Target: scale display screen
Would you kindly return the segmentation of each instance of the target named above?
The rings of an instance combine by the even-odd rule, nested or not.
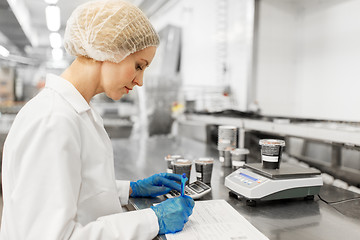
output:
[[[254,181],[255,181],[259,180],[255,178],[243,173],[241,173],[239,174],[245,177]]]
[[[198,192],[202,192],[204,190],[201,186],[194,184],[190,186],[192,187],[191,188]]]

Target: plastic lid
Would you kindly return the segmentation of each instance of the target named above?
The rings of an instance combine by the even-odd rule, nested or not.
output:
[[[234,167],[240,167],[244,166],[245,162],[246,161],[232,161],[233,168]]]
[[[170,155],[165,156],[165,160],[174,160],[184,158],[180,155],[172,155],[168,154]]]
[[[192,161],[191,161],[187,159],[176,159],[173,164],[176,165],[188,165],[192,164]]]
[[[239,148],[237,148],[231,151],[232,156],[233,155],[245,155],[250,153],[250,152],[249,150],[245,148],[241,148],[241,149]]]
[[[235,148],[231,146],[227,146],[229,147],[226,147],[224,151],[226,152],[227,151],[231,151],[235,149]]]
[[[237,129],[237,127],[235,126],[219,126],[220,129]]]
[[[259,141],[259,145],[264,146],[283,146],[284,148],[285,144],[285,141],[276,139],[262,139]]]
[[[214,161],[214,159],[209,157],[210,158],[207,157],[203,157],[205,158],[200,158],[194,161],[197,163],[213,163]]]

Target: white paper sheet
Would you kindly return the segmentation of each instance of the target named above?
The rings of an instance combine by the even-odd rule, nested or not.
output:
[[[193,213],[190,217],[183,230],[180,232],[173,234],[166,234],[166,238],[169,240],[220,240],[270,240],[259,231],[249,222],[242,216],[229,204],[224,200],[211,200],[209,201],[196,201]]]

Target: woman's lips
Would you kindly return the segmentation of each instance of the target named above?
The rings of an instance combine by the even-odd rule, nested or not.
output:
[[[133,90],[130,88],[125,87],[125,88],[127,92],[128,94],[130,90]]]

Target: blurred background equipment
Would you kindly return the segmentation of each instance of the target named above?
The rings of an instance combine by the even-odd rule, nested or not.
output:
[[[170,133],[173,121],[172,114],[172,106],[174,102],[178,101],[179,97],[179,91],[182,84],[182,81],[180,73],[181,59],[181,41],[182,37],[180,28],[169,24],[159,31],[160,41],[161,43],[157,50],[157,54],[148,70],[147,76],[145,80],[146,98],[146,103],[145,103],[149,120],[148,130],[150,135],[163,134],[168,134]]]
[[[135,139],[140,136],[141,141],[151,136],[184,136],[206,142],[217,151],[218,139],[218,125],[233,125],[238,128],[238,148],[248,148],[247,162],[262,158],[258,151],[258,140],[266,138],[286,139],[287,146],[284,152],[284,159],[319,169],[330,176],[328,182],[353,190],[360,187],[360,111],[356,111],[356,106],[360,105],[360,95],[356,93],[360,87],[358,79],[359,74],[360,50],[359,45],[360,31],[356,24],[359,20],[360,0],[196,0],[129,0],[143,10],[155,27],[161,38],[161,42],[151,67],[145,72],[143,88],[137,88],[119,101],[114,101],[103,95],[96,96],[92,101],[93,106],[101,113],[107,131],[112,139]],[[60,74],[74,59],[65,52],[62,43],[66,22],[74,8],[88,0],[0,0],[0,106],[1,146],[16,114],[23,105],[44,87],[46,73]]]
[[[92,98],[91,105],[103,116],[105,128],[114,144],[115,168],[123,170],[116,173],[118,177],[139,178],[146,172],[173,170],[171,163],[166,167],[163,157],[170,153],[177,153],[192,161],[201,156],[213,157],[212,193],[215,198],[229,198],[223,184],[227,175],[239,170],[246,157],[246,164],[261,164],[260,139],[278,139],[286,142],[280,166],[290,164],[315,174],[316,181],[322,179],[324,195],[334,197],[333,201],[318,198],[313,204],[292,203],[287,206],[274,204],[268,212],[249,212],[245,209],[239,210],[260,222],[263,231],[282,239],[297,238],[289,235],[291,229],[309,231],[320,239],[340,238],[329,232],[338,222],[327,221],[326,216],[330,216],[340,222],[345,219],[336,212],[336,216],[329,214],[330,205],[348,217],[359,219],[359,201],[356,194],[360,192],[360,110],[359,80],[360,72],[360,31],[359,24],[360,0],[150,0],[128,0],[143,10],[150,19],[162,40],[150,68],[145,71],[143,88],[137,87],[119,101],[113,101],[102,93]],[[62,41],[67,20],[75,7],[89,0],[0,0],[0,150],[15,117],[21,107],[44,87],[47,73],[61,74],[75,58],[65,53]],[[219,134],[222,126],[233,126],[233,135],[228,138]],[[254,172],[263,178],[265,173]],[[279,219],[272,218],[280,212]],[[146,167],[140,169],[132,164]],[[268,183],[276,181],[270,177]]]

